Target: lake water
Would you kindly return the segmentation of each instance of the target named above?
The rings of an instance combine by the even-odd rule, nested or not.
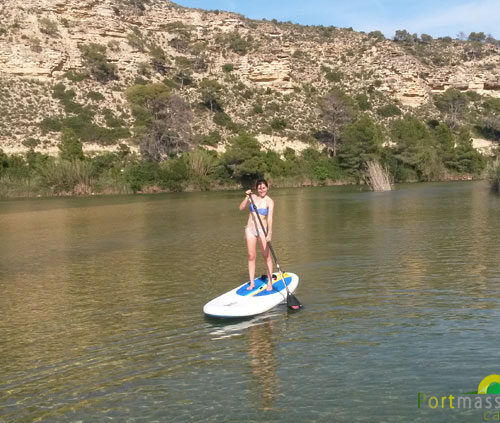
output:
[[[243,229],[248,215],[237,208],[243,197],[241,192],[193,193],[87,198],[11,200],[0,202],[0,422],[118,422],[389,421],[483,421],[487,409],[468,410],[438,406],[433,410],[425,400],[418,409],[417,393],[438,397],[473,392],[484,377],[500,373],[500,197],[490,193],[487,182],[400,185],[390,193],[363,192],[357,187],[335,187],[270,190],[276,206],[273,244],[283,269],[299,274],[301,281],[296,294],[306,308],[290,314],[284,305],[251,320],[224,322],[205,319],[201,308],[209,300],[248,279]],[[264,273],[262,258],[258,257],[258,273]]]

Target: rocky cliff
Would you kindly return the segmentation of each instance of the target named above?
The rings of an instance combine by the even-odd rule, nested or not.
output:
[[[184,8],[168,1],[152,0],[4,0],[0,8],[0,148],[7,152],[28,150],[27,139],[35,139],[37,150],[54,152],[59,139],[59,133],[41,130],[40,123],[44,118],[68,114],[60,100],[54,97],[53,87],[59,83],[72,92],[74,101],[84,105],[94,104],[91,93],[101,99],[94,109],[96,122],[106,127],[106,113],[112,113],[132,127],[133,121],[124,92],[131,85],[166,81],[173,82],[170,87],[190,104],[194,112],[193,129],[199,137],[218,129],[222,135],[221,145],[232,131],[213,120],[214,110],[201,106],[204,80],[216,81],[220,106],[235,124],[261,135],[262,140],[275,136],[284,142],[306,140],[311,131],[322,129],[317,106],[318,99],[333,88],[339,88],[351,95],[367,95],[373,107],[393,103],[403,110],[436,112],[430,99],[433,94],[442,92],[451,87],[489,97],[500,97],[500,48],[494,44],[474,44],[448,39],[416,43],[411,49],[400,43],[347,29],[302,26],[289,23],[250,20],[240,15]],[[113,67],[113,77],[101,80],[88,72],[89,60],[84,57],[84,46],[101,46],[108,64]],[[114,149],[117,142],[105,146],[88,143],[87,149]],[[137,137],[131,136],[120,141],[135,147]],[[286,123],[270,128],[272,119]]]

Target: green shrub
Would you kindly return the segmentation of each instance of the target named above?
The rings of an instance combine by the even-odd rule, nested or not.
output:
[[[457,161],[457,171],[464,173],[480,174],[486,165],[486,160],[473,146],[471,137],[469,131],[463,127],[459,132],[457,139],[456,153]]]
[[[455,128],[465,116],[468,108],[469,100],[465,94],[454,88],[449,88],[442,94],[434,95],[434,102],[436,106],[446,117],[450,127]]]
[[[290,147],[286,147],[285,151],[283,153],[284,158],[288,161],[292,161],[296,159],[297,157],[296,153],[294,149]]]
[[[178,69],[182,71],[184,71],[192,69],[193,64],[192,60],[184,56],[176,56],[175,59],[175,64]]]
[[[78,193],[85,193],[89,194],[92,183],[92,166],[90,162],[78,160],[66,161],[68,160],[61,160],[57,161],[49,161],[45,167],[41,170],[41,176],[44,184],[51,189],[53,193],[57,194],[64,193],[68,194],[73,193],[78,189]]]
[[[145,8],[146,5],[151,3],[151,1],[149,0],[119,0],[119,4],[121,3],[122,5],[132,9],[137,13],[140,15],[145,11],[146,7]],[[115,12],[118,16],[120,13],[120,9],[116,9]]]
[[[140,106],[145,107],[153,106],[155,102],[158,103],[163,100],[167,99],[170,94],[168,87],[164,84],[160,83],[152,83],[154,84],[140,85],[136,85],[129,88],[125,91],[125,95],[127,99],[131,104]]]
[[[92,173],[93,177],[98,177],[103,174],[113,169],[116,169],[120,167],[122,163],[122,159],[117,153],[109,152],[105,152],[97,155],[93,157],[90,161],[92,168]]]
[[[201,144],[204,145],[213,146],[215,147],[221,140],[221,136],[219,132],[217,131],[213,131],[209,134],[202,137]]]
[[[29,167],[27,162],[23,156],[17,154],[13,154],[9,156],[0,150],[0,175],[8,175],[12,179],[16,179],[16,180],[28,177],[29,175]]]
[[[93,124],[92,123],[88,116],[82,115],[75,115],[77,116],[72,116],[62,119],[62,124],[63,128],[69,129],[73,131],[77,136],[81,138],[86,128]],[[87,141],[89,140],[84,140]]]
[[[154,71],[162,75],[166,74],[168,70],[167,64],[168,64],[166,55],[162,48],[156,45],[152,45],[150,48],[150,53],[152,57],[151,62],[151,66]]]
[[[233,71],[234,69],[234,65],[231,63],[227,63],[222,66],[222,70],[227,73],[229,73]]]
[[[36,173],[40,173],[47,165],[49,162],[54,160],[54,158],[46,154],[40,153],[41,152],[36,152],[31,149],[31,150],[26,153],[26,161],[30,169]]]
[[[146,47],[146,43],[139,32],[134,32],[127,34],[127,39],[130,46],[135,49],[141,52],[144,52]]]
[[[151,68],[149,63],[147,62],[142,62],[138,64],[138,70],[137,70],[139,74],[147,78],[149,78],[151,75]]]
[[[53,90],[52,97],[64,101],[62,102],[67,101],[73,99],[76,95],[75,91],[71,89],[67,90],[66,89],[65,85],[61,83],[57,83],[59,84],[54,85]]]
[[[114,52],[119,52],[120,50],[120,42],[116,40],[112,40],[108,42],[107,47],[109,47],[110,50]]]
[[[372,106],[367,95],[363,94],[359,94],[355,96],[355,99],[360,110],[363,111],[371,110]]]
[[[92,76],[99,82],[106,82],[118,79],[117,70],[116,65],[108,63],[106,55],[106,46],[94,43],[91,43],[87,45],[80,45],[79,48],[82,54],[83,61],[89,70]]]
[[[478,32],[480,33],[472,32],[471,32],[468,37],[468,41],[481,43],[485,41],[486,40],[486,36],[484,32]]]
[[[205,78],[200,82],[201,96],[202,104],[213,112],[214,111],[218,112],[222,112],[222,86],[216,80]]]
[[[276,101],[270,101],[266,106],[266,111],[267,111],[273,114],[279,111],[281,107],[280,103]]]
[[[174,76],[174,82],[175,82],[182,88],[185,86],[189,86],[193,84],[194,82],[193,78],[190,71],[178,71]]]
[[[199,189],[205,190],[209,188],[212,178],[216,171],[217,167],[221,165],[221,164],[216,155],[204,150],[197,149],[187,153],[185,155],[186,162],[189,169],[190,179]]]
[[[468,90],[468,91],[465,92],[465,94],[470,101],[475,101],[473,102],[480,101],[482,98],[482,96],[478,93],[477,92]]]
[[[155,59],[162,60],[160,61],[166,62],[166,56],[165,52],[162,47],[156,44],[151,44],[149,47],[149,52],[151,56]]]
[[[59,143],[58,147],[60,151],[60,158],[64,160],[70,161],[75,160],[83,160],[84,156],[82,146],[82,144],[79,140],[74,131],[66,129],[63,132],[60,143]]]
[[[36,138],[30,137],[21,142],[24,146],[29,148],[32,149],[36,147],[40,144],[40,140]]]
[[[199,41],[201,42],[197,42],[191,45],[189,50],[192,55],[199,57],[203,57],[204,52],[207,50],[207,42],[203,42]]]
[[[253,115],[254,114],[263,114],[264,110],[263,109],[262,104],[258,103],[255,103],[252,108]]]
[[[272,178],[290,176],[293,174],[293,167],[288,163],[280,158],[279,154],[273,151],[266,151],[263,158],[266,168],[266,177],[270,177]]]
[[[342,143],[338,156],[340,166],[348,173],[359,181],[361,180],[364,172],[364,167],[366,162],[379,157],[384,139],[382,130],[376,122],[366,114],[362,114],[356,121],[346,126],[341,135]]]
[[[380,42],[385,40],[385,37],[381,31],[377,30],[375,31],[371,31],[373,32],[368,33],[368,37],[369,36],[376,39],[376,40]]]
[[[405,44],[411,44],[416,40],[417,36],[417,34],[411,34],[406,30],[402,29],[404,30],[396,30],[395,35],[393,39],[396,43],[397,42]]]
[[[91,91],[87,93],[87,98],[88,98],[93,101],[100,102],[105,100],[105,99],[104,95],[98,92],[94,91]]]
[[[181,21],[175,21],[173,22],[167,22],[169,23],[163,25],[165,29],[169,32],[181,32],[185,31],[189,29],[188,25]]]
[[[179,85],[175,82],[170,79],[166,78],[164,78],[162,82],[164,84],[169,88],[172,89],[178,89],[179,87]]]
[[[168,44],[172,47],[178,52],[181,53],[186,53],[188,52],[190,40],[189,37],[183,36],[179,36],[169,40]]]
[[[95,125],[90,125],[92,126],[87,127],[88,133],[84,134],[87,141],[93,141],[98,143],[102,145],[111,145],[116,144],[117,141],[122,139],[129,138],[131,135],[129,129],[121,127],[111,128],[106,128]]]
[[[46,117],[41,121],[39,125],[41,130],[42,130],[43,135],[49,132],[58,132],[62,130],[62,126],[61,119],[57,117]]]
[[[402,114],[400,109],[394,104],[387,104],[389,105],[382,106],[377,109],[377,114],[385,118],[396,116],[398,116]]]
[[[142,161],[138,162],[132,163],[125,168],[124,173],[125,178],[134,193],[143,189],[144,187],[152,185],[154,181],[158,180],[159,168],[158,163],[149,161]]]
[[[39,20],[39,24],[40,32],[50,36],[54,36],[58,34],[57,24],[58,23],[47,18],[42,18]]]
[[[146,79],[141,76],[136,76],[134,79],[134,85],[147,85],[149,82],[150,81]]]
[[[250,89],[247,89],[243,91],[240,91],[241,96],[246,99],[251,99],[254,95],[254,91]]]
[[[294,51],[292,55],[293,58],[299,60],[307,58],[307,53],[306,53],[303,51],[298,49]]]
[[[331,82],[339,82],[343,79],[344,75],[341,71],[330,70],[325,73],[325,75],[326,79]]]
[[[339,166],[337,161],[333,158],[328,157],[328,155],[320,152],[313,148],[309,148],[302,151],[301,158],[301,164],[304,169],[306,175],[316,181],[323,183],[327,180],[340,180],[345,178],[342,170]]]
[[[71,100],[65,100],[60,102],[64,105],[64,110],[67,114],[84,115],[88,118],[92,116],[93,116],[93,112],[86,108],[80,104],[75,102]]]
[[[500,98],[489,98],[483,102],[483,106],[485,110],[500,114]]]
[[[169,159],[161,163],[159,173],[159,182],[161,187],[173,191],[183,191],[183,185],[190,179],[190,171],[187,160],[183,157]]]
[[[238,129],[238,125],[233,122],[230,116],[225,113],[226,112],[219,111],[214,114],[213,120],[215,124],[225,127],[233,131],[237,131]]]
[[[73,82],[80,82],[84,80],[90,76],[87,72],[77,72],[73,70],[69,69],[71,70],[66,71],[63,75],[65,78]]]
[[[226,152],[223,156],[223,161],[230,170],[233,177],[239,180],[254,179],[260,176],[262,177],[267,169],[264,159],[264,155],[261,151],[259,142],[256,138],[246,133],[243,133],[230,140],[230,144]]]
[[[138,127],[144,127],[148,126],[151,122],[153,118],[153,115],[151,111],[145,107],[134,104],[132,104],[131,107],[131,111],[132,115],[135,119],[135,126]]]
[[[415,116],[404,116],[406,117],[394,121],[391,126],[391,138],[396,144],[393,150],[395,158],[399,163],[400,166],[410,169],[417,178],[419,181],[426,181],[439,180],[443,175],[444,165],[440,156],[440,148],[438,147],[436,138],[432,136],[427,126]],[[442,139],[446,139],[446,134],[442,134]]]
[[[105,119],[106,125],[111,128],[117,128],[121,127],[125,125],[125,121],[122,119],[115,117],[113,111],[107,108],[102,109],[102,113]]]
[[[280,131],[284,130],[287,126],[287,122],[285,119],[281,118],[275,118],[271,120],[270,125],[273,131]]]
[[[252,44],[247,37],[247,39],[242,38],[236,30],[228,35],[227,40],[231,49],[236,53],[241,55],[245,55],[252,47]]]

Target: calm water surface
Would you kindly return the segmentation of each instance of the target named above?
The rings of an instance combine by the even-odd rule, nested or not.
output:
[[[485,182],[462,183],[404,185],[389,193],[372,193],[344,187],[271,190],[277,208],[273,243],[283,269],[298,273],[301,279],[297,295],[307,308],[290,314],[283,305],[258,318],[227,323],[206,319],[201,312],[205,302],[247,280],[246,257],[243,235],[246,215],[236,209],[243,196],[238,192],[177,194],[91,198],[0,201],[0,422],[98,422],[113,420],[122,422],[349,421],[483,421],[483,411],[417,408],[417,392],[440,396],[474,391],[485,376],[500,373],[500,265],[500,197],[491,194]]]

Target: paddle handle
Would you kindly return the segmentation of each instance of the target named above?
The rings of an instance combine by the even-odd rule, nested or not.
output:
[[[287,284],[286,283],[285,278],[282,271],[277,259],[276,255],[270,241],[266,241],[269,248],[274,261],[281,275],[284,284],[288,295],[290,295]],[[267,232],[265,228],[259,215],[258,211],[255,211],[258,220],[263,232],[267,238]],[[258,210],[257,209],[254,202],[252,197],[252,193],[248,194],[247,194],[249,198],[254,210]]]

